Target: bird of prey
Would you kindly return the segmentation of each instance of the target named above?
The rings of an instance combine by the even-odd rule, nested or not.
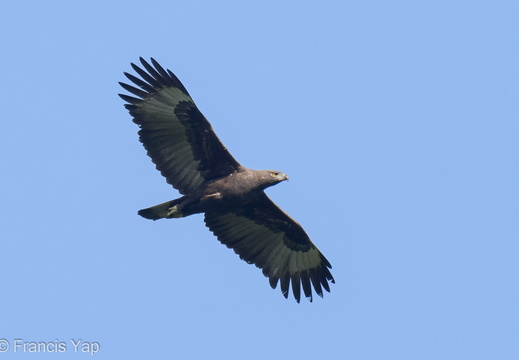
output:
[[[186,89],[175,75],[151,58],[151,64],[140,57],[142,68],[132,63],[132,68],[140,77],[124,73],[133,84],[119,83],[123,88],[134,96],[119,94],[135,123],[139,126],[139,138],[156,167],[171,185],[184,196],[137,212],[146,219],[179,218],[203,212],[205,224],[221,243],[234,250],[242,260],[257,266],[269,280],[271,287],[275,289],[279,281],[282,294],[287,299],[290,285],[295,299],[299,304],[302,288],[306,298],[312,302],[312,284],[316,293],[322,298],[324,289],[330,291],[328,281],[335,282],[330,272],[331,266],[329,262],[311,241],[301,226],[278,207],[265,193],[265,189],[289,178],[286,174],[275,170],[252,170],[241,165],[228,151],[218,138],[209,123],[197,107]]]

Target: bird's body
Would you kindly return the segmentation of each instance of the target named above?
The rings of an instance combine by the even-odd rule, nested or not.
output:
[[[288,180],[288,176],[280,172],[272,170],[254,170],[240,167],[237,171],[229,175],[202,183],[193,193],[174,200],[145,209],[139,211],[139,215],[149,219],[156,220],[163,218],[178,218],[200,213],[204,213],[210,211],[236,208],[256,201],[266,187],[274,185],[281,181]]]
[[[288,297],[288,290],[291,283],[294,297],[299,303],[302,286],[305,297],[312,301],[312,287],[322,297],[322,289],[329,291],[328,281],[335,282],[329,270],[331,265],[310,240],[301,226],[272,202],[265,193],[265,189],[287,179],[287,175],[275,170],[254,170],[246,168],[236,161],[219,140],[208,122],[196,106],[184,86],[171,71],[163,69],[155,60],[151,59],[153,66],[141,58],[141,63],[146,71],[133,64],[133,68],[142,78],[124,73],[139,88],[120,82],[123,88],[137,97],[120,94],[135,123],[140,126],[139,137],[156,167],[171,185],[181,192],[182,197],[139,211],[140,215],[148,219],[179,218],[203,212],[206,226],[217,236],[218,240],[236,252],[240,258],[261,268],[274,289],[279,281],[283,296]]]

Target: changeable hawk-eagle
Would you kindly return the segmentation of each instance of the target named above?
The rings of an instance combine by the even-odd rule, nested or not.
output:
[[[135,123],[140,127],[139,138],[156,167],[171,185],[182,194],[181,198],[138,211],[139,215],[148,219],[179,218],[198,213],[204,213],[205,224],[223,244],[232,249],[246,262],[257,266],[269,280],[273,289],[279,281],[282,293],[287,299],[290,282],[295,300],[300,302],[301,284],[305,296],[312,302],[312,285],[317,294],[322,297],[324,289],[330,291],[328,281],[334,283],[329,262],[311,241],[301,226],[272,202],[264,192],[266,188],[288,179],[283,172],[272,170],[253,170],[246,168],[236,161],[219,140],[209,123],[198,109],[182,83],[170,70],[165,70],[152,58],[150,64],[140,57],[143,69],[132,63],[131,65],[140,78],[127,73],[123,73],[136,87],[123,83],[119,84],[136,97],[120,94]]]

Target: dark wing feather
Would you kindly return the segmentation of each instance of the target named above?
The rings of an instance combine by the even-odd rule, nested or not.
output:
[[[220,242],[231,248],[245,261],[253,264],[262,269],[264,275],[269,278],[270,285],[275,288],[279,280],[281,290],[284,296],[288,298],[288,291],[291,282],[295,301],[300,302],[301,284],[305,296],[312,302],[312,284],[315,291],[319,296],[323,296],[322,288],[330,292],[328,281],[335,282],[329,270],[332,266],[311,241],[301,226],[280,209],[263,193],[258,200],[244,206],[225,212],[210,211],[205,213],[205,224],[218,238]]]
[[[230,154],[217,137],[209,123],[198,109],[185,88],[175,75],[169,70],[164,70],[155,60],[151,58],[152,65],[140,58],[143,69],[134,64],[130,64],[140,78],[125,72],[125,76],[137,87],[120,82],[121,87],[137,97],[121,94],[121,98],[127,102],[125,106],[133,117],[133,121],[140,126],[139,137],[156,167],[167,180],[171,184],[183,194],[188,194],[192,192],[202,183],[208,180],[228,175],[240,168],[240,164]]]

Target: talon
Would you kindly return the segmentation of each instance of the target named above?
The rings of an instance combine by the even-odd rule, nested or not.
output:
[[[169,210],[166,217],[171,218],[179,218],[183,217],[183,216],[180,210],[179,212],[178,205],[176,205],[168,209]]]

